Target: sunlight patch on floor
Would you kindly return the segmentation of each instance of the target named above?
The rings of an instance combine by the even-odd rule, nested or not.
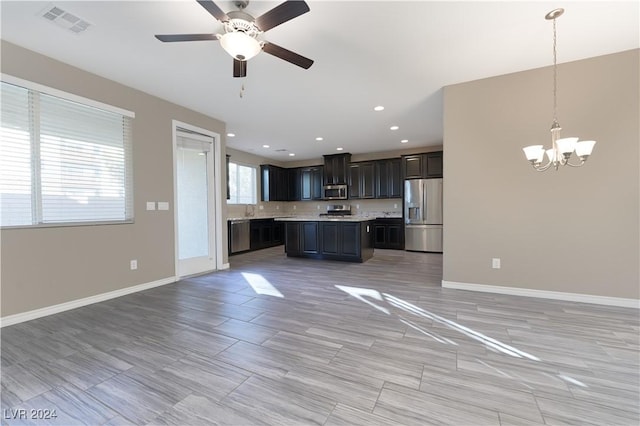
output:
[[[266,279],[261,275],[252,273],[242,272],[242,275],[247,282],[257,294],[267,295],[282,298],[284,298],[283,294]]]

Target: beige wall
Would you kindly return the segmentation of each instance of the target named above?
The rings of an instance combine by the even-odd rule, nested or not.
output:
[[[1,308],[3,317],[174,276],[173,162],[172,157],[172,119],[177,120],[218,133],[222,136],[224,145],[225,123],[141,92],[53,60],[3,41],[1,47],[1,69],[3,73],[132,111],[136,114],[133,126],[134,194],[135,223],[118,225],[66,227],[31,229],[6,229],[1,232],[1,266],[2,295]],[[171,211],[145,211],[145,201],[170,201]],[[218,231],[223,247],[227,247],[226,228]],[[132,259],[138,259],[138,270],[130,271],[128,262]],[[225,182],[216,182],[219,191],[225,187]],[[228,260],[224,249],[224,263]]]
[[[593,153],[586,166],[536,173],[525,160],[521,147],[537,143],[549,146],[552,115],[552,71],[549,67],[450,86],[444,90],[444,228],[444,281],[512,287],[636,299],[640,298],[639,201],[639,49],[565,64],[559,66],[558,119],[563,128],[562,135],[598,140]],[[502,269],[491,269],[492,257],[502,258]]]

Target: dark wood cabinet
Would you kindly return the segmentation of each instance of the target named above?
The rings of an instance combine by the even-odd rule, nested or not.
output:
[[[297,256],[314,255],[320,253],[320,243],[318,222],[286,222],[285,231],[285,250],[288,256]]]
[[[301,170],[300,168],[293,168],[287,169],[288,177],[288,197],[287,201],[299,201],[302,199]]]
[[[434,178],[438,178],[443,177],[443,151],[438,151],[421,154],[402,156],[402,174],[405,179]]]
[[[347,153],[342,154],[324,155],[324,168],[323,185],[342,184],[348,184],[348,169],[351,159],[351,154]]]
[[[286,226],[286,237],[285,250],[288,256],[338,260],[354,262],[362,262],[373,256],[373,231],[372,222],[310,221],[287,221]]]
[[[375,189],[375,198],[402,198],[402,184],[401,161],[400,157],[395,159],[376,160]]]
[[[261,201],[287,201],[318,200],[322,199],[323,171],[323,166],[318,166],[299,168],[290,168],[288,169],[266,164],[260,166],[262,182],[261,187]]]
[[[230,191],[230,183],[229,179],[230,173],[229,171],[230,155],[227,154],[226,157],[226,199],[229,200],[231,196]]]
[[[315,166],[317,167],[300,168],[300,181],[301,191],[300,200],[318,200],[322,199],[323,171],[323,166]]]
[[[268,219],[250,219],[250,250],[257,250],[284,244],[284,224],[281,222],[277,222],[270,218]]]
[[[375,162],[361,162],[359,163],[351,163],[349,167],[349,198],[354,199],[375,198]]]
[[[271,165],[261,165],[261,201],[289,201],[289,188],[290,184],[289,179],[289,171],[283,168]]]
[[[300,243],[301,252],[305,254],[316,254],[320,252],[319,227],[317,222],[301,222],[301,230],[300,234],[301,238],[301,245]]]
[[[401,218],[377,218],[374,223],[374,230],[373,234],[374,240],[374,247],[382,249],[396,249],[400,250],[404,249],[404,230],[403,223]]]
[[[284,244],[285,232],[284,222],[280,222],[274,221],[273,226],[272,238],[272,242],[274,246]]]
[[[423,176],[427,178],[438,178],[443,177],[443,151],[433,152],[424,154],[423,167]]]
[[[301,245],[301,228],[302,222],[287,222],[285,225],[285,251],[288,256],[298,256],[302,254]]]
[[[418,179],[423,177],[422,174],[423,167],[422,165],[423,161],[423,157],[420,153],[416,155],[403,156],[402,160],[403,170],[403,175],[405,179]]]

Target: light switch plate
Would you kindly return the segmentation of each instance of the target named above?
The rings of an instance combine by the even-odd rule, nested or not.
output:
[[[169,210],[169,202],[165,202],[159,201],[157,204],[158,210]]]
[[[156,210],[156,203],[154,202],[146,202],[146,209],[147,211],[151,211]]]

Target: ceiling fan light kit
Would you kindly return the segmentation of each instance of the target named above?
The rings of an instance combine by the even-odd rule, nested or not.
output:
[[[257,55],[262,49],[262,44],[252,37],[243,32],[228,32],[218,38],[224,50],[236,60],[245,61],[250,59]]]
[[[224,13],[212,0],[197,0],[200,5],[224,25],[224,34],[190,34],[156,35],[157,39],[163,42],[201,41],[210,40],[219,40],[224,50],[234,59],[233,70],[233,77],[246,77],[247,66],[246,62],[262,51],[298,66],[307,69],[313,64],[313,60],[271,43],[259,40],[258,37],[268,30],[303,14],[310,10],[308,6],[304,1],[294,0],[288,0],[260,16],[255,18],[244,11],[250,1],[236,1],[235,4],[240,10]]]
[[[554,107],[553,118],[553,122],[551,128],[551,148],[545,150],[543,145],[533,145],[522,148],[527,159],[536,171],[545,171],[553,167],[556,171],[561,166],[579,167],[583,165],[591,154],[594,146],[596,142],[592,140],[584,141],[579,141],[577,137],[559,138],[561,127],[558,122],[557,117],[557,50],[556,19],[564,13],[564,9],[560,8],[551,11],[545,15],[545,19],[553,21],[553,103]],[[571,163],[570,158],[574,152],[579,159],[579,163]],[[546,152],[548,162],[544,166],[542,163],[544,158]]]

